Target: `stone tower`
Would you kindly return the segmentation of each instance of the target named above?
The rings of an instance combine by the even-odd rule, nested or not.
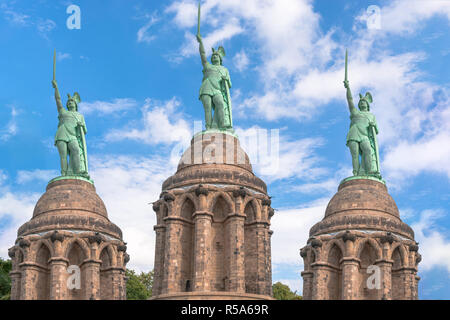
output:
[[[270,222],[273,212],[265,183],[254,175],[247,155],[240,146],[239,141],[234,134],[219,132],[213,133],[209,131],[194,136],[189,147],[184,153],[178,167],[177,172],[163,183],[160,199],[154,203],[153,208],[157,215],[155,257],[153,299],[270,299],[272,293],[271,264],[271,239]]]
[[[12,271],[10,275],[12,280],[11,299],[32,300],[59,300],[110,299],[117,300],[126,298],[125,273],[125,265],[129,259],[125,244],[122,240],[122,232],[116,225],[109,221],[104,203],[98,195],[91,180],[80,177],[58,177],[49,182],[47,189],[35,206],[32,219],[20,227],[15,245],[9,249],[9,255],[12,259]],[[76,279],[79,274],[79,287]]]
[[[299,251],[304,261],[303,282],[303,299],[314,299],[353,300],[360,299],[418,299],[418,264],[421,259],[418,249],[418,243],[414,241],[413,229],[401,221],[398,209],[393,199],[388,193],[385,183],[377,179],[352,177],[344,180],[339,186],[338,191],[330,201],[327,207],[324,219],[313,226],[306,246]]]

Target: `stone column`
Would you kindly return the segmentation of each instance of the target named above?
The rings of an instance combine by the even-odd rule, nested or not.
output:
[[[351,257],[344,257],[342,260],[342,277],[343,281],[342,290],[343,290],[342,295],[342,300],[354,300],[358,299],[359,287],[359,269],[360,263],[359,259]]]
[[[239,214],[233,214],[228,216],[226,223],[227,225],[230,257],[229,264],[229,268],[230,272],[229,277],[229,291],[234,292],[245,292],[245,264],[244,229],[245,215]]]
[[[272,268],[271,257],[271,236],[272,238],[273,231],[269,229],[269,226],[267,226],[267,230],[266,235],[267,235],[266,240],[267,238],[266,251],[266,268],[267,266],[266,272],[267,276],[266,281],[266,294],[270,296],[274,295],[273,294],[272,289],[272,280],[271,282],[272,276],[272,271],[271,266]]]
[[[194,278],[193,291],[210,291],[209,267],[211,253],[210,242],[212,223],[212,214],[204,211],[205,212],[198,212],[194,213],[194,253],[195,251],[194,260]]]
[[[114,267],[109,270],[112,280],[112,300],[122,300],[126,299],[126,285],[124,279],[125,274],[125,270],[123,268],[119,267]]]
[[[381,287],[380,291],[378,295],[378,299],[385,300],[391,300],[392,298],[392,277],[391,273],[393,262],[394,261],[386,260],[380,260],[375,263],[375,265],[379,267],[381,272]]]
[[[154,225],[154,229],[156,233],[155,246],[154,272],[154,284],[152,292],[154,296],[161,294],[164,270],[165,243],[166,237],[165,238],[166,231],[166,227],[163,225]]]
[[[181,292],[182,290],[180,282],[181,273],[180,272],[180,266],[182,257],[182,253],[180,243],[180,237],[183,226],[183,222],[176,217],[171,217],[169,216],[164,219],[166,223],[166,236],[165,241],[164,264],[163,275],[162,294],[168,293]]]
[[[37,300],[37,295],[36,282],[38,277],[39,267],[35,263],[29,262],[22,262],[19,266],[22,271],[21,286],[21,291],[20,300]]]
[[[100,290],[100,266],[103,260],[89,259],[84,261],[82,267],[85,273],[85,279],[83,280],[86,282],[81,284],[85,286],[85,300],[97,300],[101,299]]]
[[[9,275],[11,279],[11,300],[18,300],[20,299],[21,285],[21,279],[22,273],[18,270],[14,270],[10,272]]]
[[[50,300],[63,300],[67,299],[67,270],[69,261],[62,257],[53,257],[49,260],[50,272]]]
[[[267,279],[268,273],[267,275],[266,263],[267,241],[267,222],[256,222],[255,225],[256,238],[257,244],[256,242],[257,265],[257,280],[256,282],[257,294],[268,294],[266,289]]]
[[[327,265],[320,262],[317,262],[312,264],[312,269],[314,273],[313,279],[312,300],[323,300],[327,299],[327,285],[328,273],[329,273]]]
[[[312,295],[313,277],[314,273],[311,271],[304,271],[300,273],[303,278],[303,292],[302,299],[305,300],[310,300],[312,299]]]

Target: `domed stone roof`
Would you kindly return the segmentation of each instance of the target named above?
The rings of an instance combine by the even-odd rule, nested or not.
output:
[[[80,230],[102,232],[118,239],[122,239],[122,232],[117,226],[109,221],[106,208],[102,200],[97,194],[94,185],[84,180],[72,179],[63,179],[55,181],[49,183],[46,191],[38,201],[34,209],[33,216],[31,220],[20,227],[18,231],[18,236],[21,236],[53,230]]]
[[[313,226],[310,231],[310,236],[314,236],[322,234],[328,234],[351,229],[370,231],[389,231],[410,239],[414,239],[414,232],[409,226],[401,221],[398,209],[392,197],[388,194],[387,187],[382,183],[377,181],[366,179],[355,179],[343,182],[339,187],[337,192],[329,202],[326,210],[324,219]]]
[[[233,135],[222,133],[203,133],[195,136],[191,141],[191,145],[184,153],[179,163],[177,172],[163,183],[162,189],[165,190],[196,184],[208,183],[213,184],[225,184],[246,186],[263,193],[267,193],[267,186],[263,181],[254,175],[249,158],[245,151],[241,148],[239,140]]]

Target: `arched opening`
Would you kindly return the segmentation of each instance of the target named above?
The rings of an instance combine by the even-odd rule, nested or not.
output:
[[[49,260],[51,256],[50,252],[47,246],[43,244],[41,244],[36,254],[36,262],[38,266],[37,276],[36,281],[36,290],[37,296],[36,296],[38,300],[49,300],[50,296],[50,275]]]
[[[333,300],[342,300],[342,269],[341,262],[343,255],[341,249],[335,244],[333,244],[328,254],[329,274],[327,286],[329,295],[328,299]]]
[[[194,247],[194,227],[192,223],[191,223],[193,215],[195,212],[195,206],[191,199],[186,198],[181,207],[181,211],[180,213],[181,217],[189,221],[190,222],[183,222],[183,227],[181,230],[180,239],[181,247],[180,276],[180,286],[181,290],[188,291],[192,290],[190,285],[193,279]]]
[[[109,300],[113,299],[113,295],[112,288],[113,279],[112,275],[110,271],[110,267],[112,266],[112,260],[109,252],[108,247],[104,247],[100,255],[101,264],[100,267],[100,300]]]
[[[400,251],[400,247],[397,247],[393,252],[391,259],[393,260],[393,264],[391,272],[392,298],[393,300],[397,300],[404,299],[405,295],[404,286],[404,280],[402,274],[401,269],[403,265],[402,256]]]
[[[364,245],[359,258],[361,262],[360,263],[359,278],[360,282],[359,291],[359,299],[366,300],[374,300],[378,299],[379,293],[381,288],[376,285],[381,283],[381,279],[376,279],[377,275],[377,269],[370,269],[368,274],[368,268],[374,265],[377,258],[376,252],[372,245],[367,241]]]
[[[257,252],[256,247],[257,239],[255,225],[250,225],[255,219],[256,215],[251,201],[247,203],[247,204],[244,210],[245,215],[244,234],[244,244],[245,256],[244,260],[245,268],[245,289],[247,293],[258,293],[257,280],[258,271],[257,268]]]
[[[69,261],[69,267],[72,272],[71,274],[67,274],[70,279],[68,283],[67,282],[64,283],[70,284],[67,288],[67,300],[81,300],[85,299],[85,290],[86,292],[85,283],[85,274],[82,264],[86,258],[82,249],[80,245],[75,240],[72,244],[67,257]]]
[[[210,268],[210,272],[212,281],[211,288],[215,291],[226,291],[228,286],[228,264],[226,263],[229,259],[225,258],[229,255],[229,244],[227,247],[225,236],[226,232],[224,224],[224,220],[229,213],[231,213],[231,208],[221,195],[216,200],[212,210],[213,215],[212,232],[211,237],[212,241],[211,246],[211,258],[212,264]]]

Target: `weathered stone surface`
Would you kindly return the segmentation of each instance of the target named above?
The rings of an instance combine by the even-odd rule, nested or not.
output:
[[[125,275],[125,266],[127,262],[126,246],[122,240],[122,232],[118,227],[109,221],[104,203],[96,193],[95,188],[91,183],[85,181],[73,179],[67,179],[51,182],[47,187],[47,191],[39,200],[35,207],[32,219],[19,228],[16,244],[8,251],[13,255],[12,259],[13,269],[11,273],[12,283],[11,299],[31,300],[85,300],[110,299],[117,300],[126,298]],[[80,268],[80,288],[72,288],[68,286],[69,273],[67,269],[71,266]]]
[[[270,225],[271,209],[265,183],[253,174],[248,157],[239,145],[239,141],[234,137],[220,133],[218,139],[208,133],[203,141],[196,138],[192,140],[191,146],[183,155],[176,173],[164,182],[160,198],[153,206],[157,215],[155,261],[153,299],[270,299],[271,294]],[[235,154],[228,163],[224,158],[227,150],[239,151],[240,156]],[[167,199],[166,194],[172,194],[174,199]],[[211,157],[215,159],[216,163],[211,163]]]
[[[383,183],[371,180],[356,179],[344,182],[339,187],[338,192],[330,201],[327,207],[324,219],[313,226],[310,231],[310,238],[306,246],[301,249],[301,256],[304,260],[304,269],[302,276],[304,281],[303,298],[316,300],[327,299],[361,300],[378,299],[418,299],[418,265],[420,258],[412,229],[400,220],[398,209],[393,199],[387,192],[387,188]],[[372,287],[368,281],[373,272],[371,268],[376,268],[379,272],[380,287]]]

